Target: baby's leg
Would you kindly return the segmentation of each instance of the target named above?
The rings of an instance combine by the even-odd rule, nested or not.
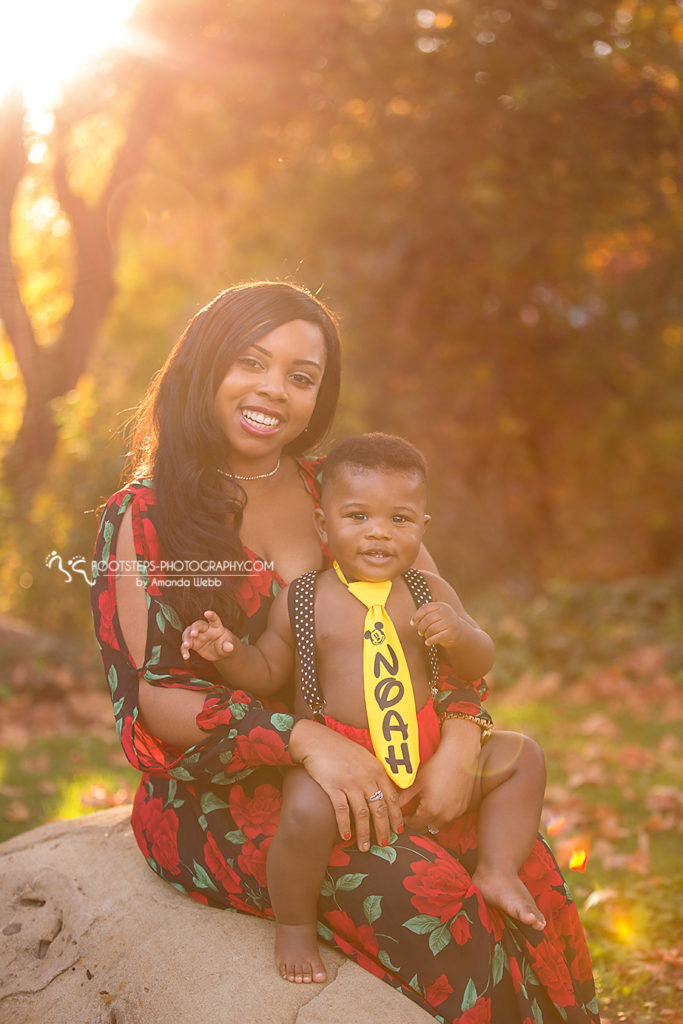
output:
[[[275,958],[281,976],[286,980],[301,983],[326,981],[326,972],[318,949],[316,927],[318,899],[332,847],[338,835],[335,816],[328,796],[303,768],[293,768],[287,772],[283,786],[283,802],[277,831],[268,851],[267,874],[269,893],[276,919],[276,937]]]
[[[482,749],[479,762],[478,798],[480,802],[478,825],[478,864],[472,879],[486,901],[514,918],[539,930],[545,927],[545,920],[517,873],[532,851],[538,832],[545,788],[545,762],[542,750],[532,739],[512,732],[500,732],[492,735]]]

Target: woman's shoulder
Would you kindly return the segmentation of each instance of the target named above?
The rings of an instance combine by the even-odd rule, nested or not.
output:
[[[104,507],[104,518],[113,515],[123,514],[129,507],[134,506],[141,512],[154,506],[154,490],[151,478],[137,478],[127,483],[111,495]]]
[[[315,500],[319,502],[322,480],[322,471],[325,460],[325,455],[302,455],[294,457],[300,473],[307,487],[312,494]]]
[[[132,514],[134,536],[140,537],[140,544],[145,547],[155,546],[157,540],[154,522],[154,492],[152,480],[148,478],[139,478],[128,482],[111,495],[103,508],[99,522],[98,537],[105,542],[105,547],[110,548],[115,542],[127,511]],[[144,546],[142,542],[143,535],[145,539]]]

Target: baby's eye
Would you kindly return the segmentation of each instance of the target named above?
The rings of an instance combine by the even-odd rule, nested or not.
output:
[[[350,512],[348,517],[356,521],[362,521],[367,518],[366,514],[361,512]]]
[[[396,523],[401,524],[408,522],[408,516],[397,514],[392,517],[392,521]]]

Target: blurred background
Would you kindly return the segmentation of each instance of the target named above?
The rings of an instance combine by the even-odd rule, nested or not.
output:
[[[117,487],[125,448],[122,426],[191,316],[225,286],[271,277],[305,284],[339,314],[344,348],[343,400],[334,435],[379,428],[406,436],[423,450],[430,464],[430,547],[443,573],[498,642],[490,708],[497,722],[532,731],[548,751],[551,773],[546,824],[582,901],[607,1021],[678,1021],[675,973],[680,967],[680,844],[682,753],[680,726],[683,442],[683,200],[681,170],[683,3],[672,0],[500,0],[501,5],[445,0],[430,9],[405,0],[66,0],[57,5],[25,0],[20,10],[0,13],[0,513],[0,838],[47,820],[127,801],[135,781],[118,750],[89,619],[89,566],[100,504]]]

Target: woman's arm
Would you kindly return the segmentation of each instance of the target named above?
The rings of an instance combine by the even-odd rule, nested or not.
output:
[[[113,701],[117,727],[125,753],[135,768],[181,779],[226,784],[249,773],[257,764],[292,765],[287,746],[295,719],[292,715],[264,709],[260,701],[247,691],[227,689],[210,664],[186,666],[180,655],[180,623],[173,607],[163,601],[169,590],[160,585],[152,567],[161,557],[151,515],[155,497],[148,481],[133,483],[112,497],[101,519],[95,551],[95,580],[91,591],[95,628]]]
[[[417,569],[424,572],[432,573],[438,576],[438,569],[432,557],[424,544],[421,544],[418,555],[413,564],[413,568]]]
[[[201,691],[179,688],[163,689],[148,682],[142,674],[140,678],[138,702],[143,726],[157,738],[175,748],[187,749],[206,739],[206,734],[196,724],[197,716],[201,713],[206,697]],[[115,559],[119,566],[124,566],[126,570],[117,572],[115,583],[116,609],[122,634],[132,662],[142,673],[144,669],[148,622],[148,603],[143,581],[138,571],[132,570],[139,559],[134,540],[132,508],[130,504],[121,521],[115,551]]]

